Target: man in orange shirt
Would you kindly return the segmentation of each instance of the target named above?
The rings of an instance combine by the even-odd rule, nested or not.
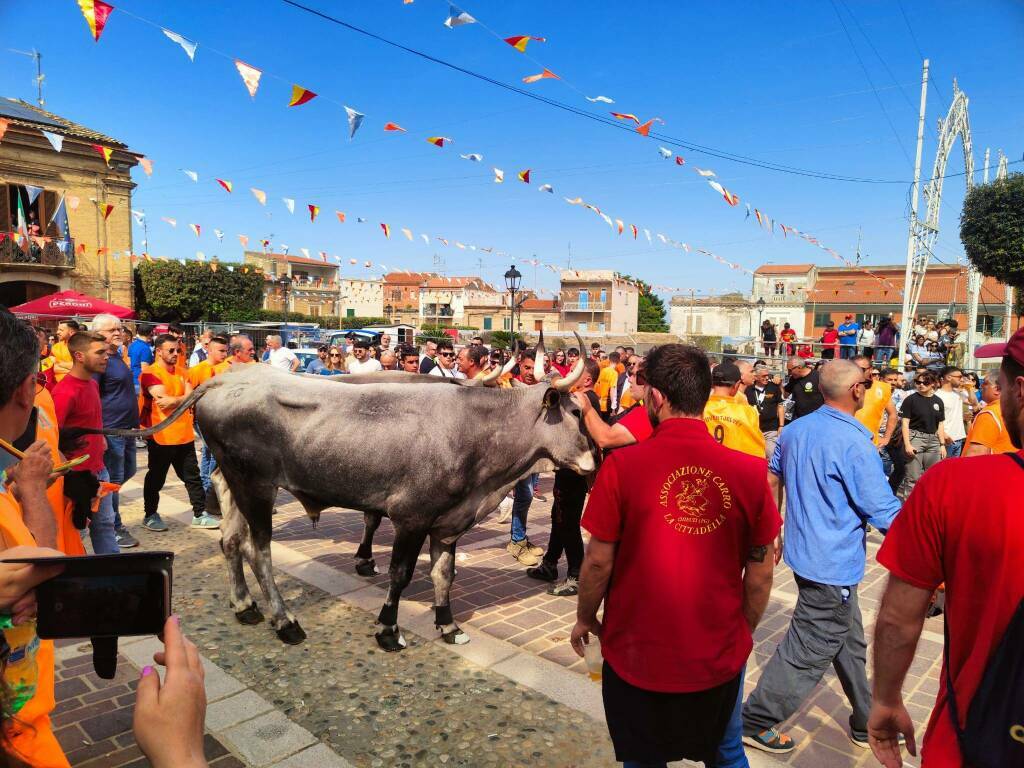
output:
[[[15,716],[5,724],[8,740],[4,749],[26,765],[42,768],[65,768],[69,765],[52,731],[50,713],[54,707],[54,654],[52,641],[40,641],[33,622],[18,621],[16,625],[9,616],[0,618],[0,629],[11,654],[3,672],[9,704]],[[5,550],[19,545],[54,547],[56,543],[56,521],[46,494],[48,479],[53,467],[50,447],[42,440],[33,443],[25,452],[25,458],[0,473],[0,545]],[[38,342],[31,328],[4,309],[0,309],[0,437],[10,442],[16,441],[25,431],[32,413],[37,386]]]
[[[964,457],[983,455],[994,453],[1009,453],[1015,450],[1008,431],[1003,420],[1000,401],[999,371],[991,371],[984,378],[981,389],[981,396],[986,405],[975,417],[968,434],[963,453]]]
[[[55,382],[60,382],[70,371],[73,364],[73,360],[67,344],[68,339],[81,329],[80,323],[73,320],[59,322],[57,332],[58,340],[52,347],[50,353],[54,361],[53,368]]]
[[[872,378],[872,366],[870,358],[865,355],[857,355],[851,359],[861,370],[864,376],[865,388],[865,397],[861,408],[856,413],[854,418],[873,434],[874,443],[880,451],[887,447],[896,431],[900,420],[892,400],[892,388],[890,384]],[[880,437],[879,432],[883,414],[887,414],[885,435]]]
[[[228,340],[221,336],[212,336],[207,343],[205,359],[189,369],[187,375],[188,382],[193,389],[197,388],[208,379],[229,369],[230,364],[227,360],[228,352]],[[205,493],[209,493],[212,473],[216,467],[216,461],[204,441],[202,447],[199,468],[200,479]]]
[[[760,420],[757,410],[747,402],[745,394],[741,402],[735,398],[742,385],[743,373],[735,362],[727,360],[714,368],[712,372],[712,392],[704,408],[703,415],[708,432],[725,447],[765,459],[765,438],[760,429]]]
[[[166,531],[167,527],[158,514],[160,495],[169,469],[173,467],[177,476],[185,485],[193,510],[192,526],[198,528],[219,528],[220,522],[205,512],[205,494],[200,479],[195,450],[192,415],[190,411],[183,414],[171,425],[147,439],[149,466],[144,482],[144,527],[151,531]],[[143,366],[140,378],[140,423],[143,428],[154,426],[164,421],[192,391],[193,387],[177,370],[179,355],[179,341],[170,334],[164,334],[155,339],[154,348],[156,358],[153,364]]]

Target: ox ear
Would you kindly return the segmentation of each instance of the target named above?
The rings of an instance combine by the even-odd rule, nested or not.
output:
[[[558,389],[551,387],[545,391],[542,401],[544,409],[550,409],[558,406],[561,398],[561,394]]]

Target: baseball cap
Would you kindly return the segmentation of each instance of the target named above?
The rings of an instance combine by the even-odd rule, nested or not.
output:
[[[1007,342],[997,342],[979,346],[975,351],[975,358],[991,358],[1007,356],[1011,358],[1019,364],[1024,366],[1024,328],[1020,328]]]
[[[741,380],[741,373],[737,365],[730,361],[724,361],[713,369],[712,374],[712,381],[713,385],[731,386]]]
[[[853,315],[851,314],[847,314],[846,316],[845,314],[845,319],[847,319],[848,320],[853,318]]]

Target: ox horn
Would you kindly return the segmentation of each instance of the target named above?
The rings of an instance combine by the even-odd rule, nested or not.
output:
[[[546,352],[544,344],[543,330],[541,328],[538,343],[535,348],[535,377],[538,381],[544,377]]]
[[[488,374],[480,380],[480,383],[486,386],[490,386],[494,384],[504,375],[510,373],[516,363],[515,348],[514,346],[508,362],[503,366],[494,366]]]
[[[584,370],[583,341],[579,334],[574,331],[581,354],[573,368],[566,377],[556,380],[552,386],[560,392],[565,393],[569,392],[582,376]]]

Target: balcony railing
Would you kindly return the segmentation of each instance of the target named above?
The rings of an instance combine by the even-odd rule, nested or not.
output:
[[[20,238],[20,244],[14,240],[18,233],[8,232],[0,232],[0,265],[22,267],[48,267],[58,269],[73,269],[75,265],[75,244],[73,240],[62,241],[47,237]]]
[[[564,302],[562,306],[563,311],[568,312],[601,312],[608,311],[609,307],[606,302]]]

